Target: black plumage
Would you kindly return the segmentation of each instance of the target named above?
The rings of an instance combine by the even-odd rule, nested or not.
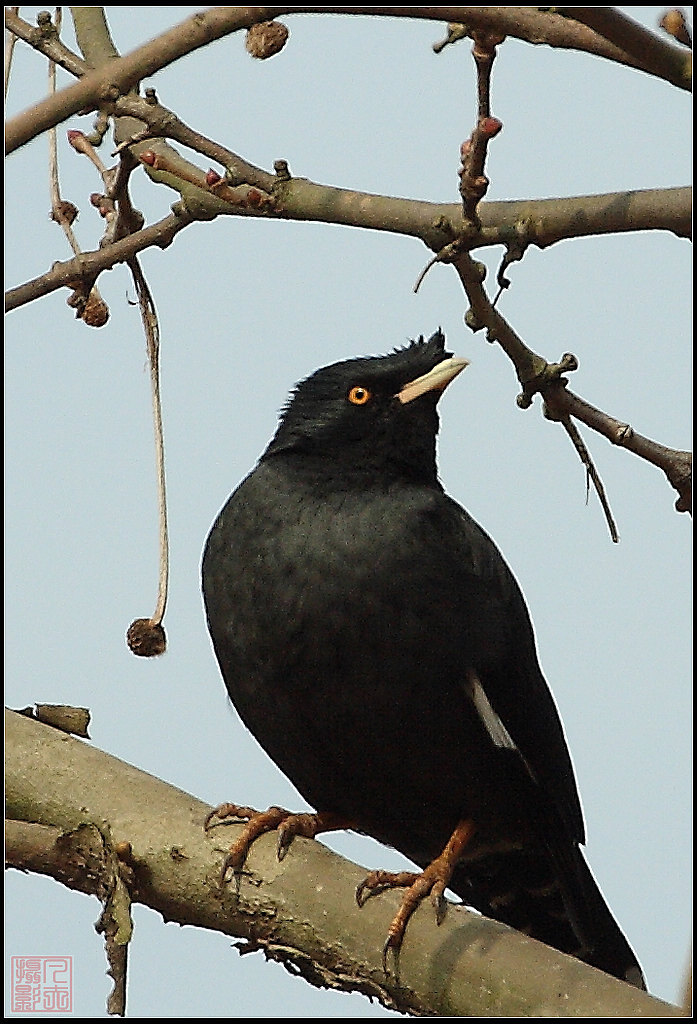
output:
[[[201,571],[209,631],[227,689],[241,719],[316,811],[395,848],[425,869],[466,823],[445,881],[468,905],[615,975],[643,987],[642,971],[594,881],[582,853],[584,826],[573,770],[557,709],[540,669],[530,619],[520,589],[496,546],[466,511],[444,493],[436,472],[437,401],[444,387],[466,364],[447,353],[441,332],[389,355],[349,360],[321,369],[298,385],[263,456],[222,509],[207,539]]]

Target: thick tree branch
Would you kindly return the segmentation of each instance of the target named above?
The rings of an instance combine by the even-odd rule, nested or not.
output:
[[[107,821],[115,850],[127,849],[132,898],[157,910],[168,920],[197,925],[246,939],[248,948],[260,949],[315,985],[360,992],[411,1015],[489,1016],[680,1017],[680,1010],[501,925],[452,905],[441,927],[436,925],[431,904],[420,907],[409,927],[401,956],[399,979],[381,971],[381,952],[386,930],[401,897],[394,893],[375,898],[359,910],[352,894],[365,872],[313,841],[297,839],[282,862],[277,861],[273,835],[255,842],[236,898],[234,885],[221,890],[218,876],[223,855],[238,826],[220,827],[206,835],[202,825],[209,808],[192,797],[76,739],[17,713],[6,713],[6,774],[7,815],[17,822],[32,822],[44,827],[31,855],[19,840],[35,830],[15,824],[9,843],[10,860],[23,869],[42,869],[74,888],[97,889],[101,875],[99,841],[87,845],[92,872],[78,872],[74,884],[52,851],[62,842],[71,850],[75,845],[62,835],[94,836]]]
[[[142,157],[150,177],[179,191],[187,217],[204,220],[224,213],[346,224],[419,236],[437,254],[455,240],[467,251],[484,245],[503,244],[521,253],[530,243],[542,247],[564,238],[590,234],[664,228],[686,236],[691,230],[691,190],[676,189],[550,200],[479,204],[476,224],[471,223],[454,204],[427,204],[325,187],[303,179],[281,178],[256,167],[231,151],[194,131],[150,96],[144,99],[133,94],[113,96],[105,106],[116,116],[116,141],[139,140],[128,147],[133,155]],[[133,235],[129,245],[105,246],[87,258],[55,265],[52,271],[8,292],[5,309],[12,309],[77,279],[91,286],[100,270],[131,257],[149,245],[162,243],[163,231],[157,225]],[[91,65],[107,59],[110,72],[119,62],[100,9],[81,9],[76,28],[88,61],[73,57],[72,70],[89,78]],[[160,140],[168,137],[223,164],[226,178],[211,186],[207,175]],[[8,10],[5,17],[16,32],[22,28],[28,40],[57,56],[58,41],[54,32],[33,30]],[[221,31],[220,19],[231,30],[223,12],[236,11],[235,27],[272,9],[221,9],[213,20]],[[173,43],[169,32],[158,40],[167,54]],[[457,9],[471,14],[475,27],[482,20],[469,9]],[[490,24],[493,12],[509,9],[485,9],[489,14],[482,24]],[[432,17],[432,9],[419,9],[424,17]],[[183,215],[177,225],[177,230],[189,222]],[[249,190],[229,186],[250,185]]]
[[[660,47],[676,51],[671,63],[663,58],[653,63],[654,50],[644,47],[644,63],[579,22],[533,8],[413,8],[319,7],[297,8],[263,7],[211,8],[196,15],[132,52],[88,73],[77,83],[10,120],[6,127],[6,150],[7,154],[82,109],[94,109],[104,102],[126,93],[143,78],[151,75],[186,54],[226,35],[282,15],[316,13],[412,18],[464,24],[470,29],[490,29],[531,42],[586,51],[658,75],[685,89],[690,89],[690,73],[685,69],[691,55],[684,50],[655,37]]]
[[[305,179],[293,178],[283,186],[279,200],[272,207],[259,206],[244,185],[234,190],[236,204],[220,199],[206,183],[204,173],[196,168],[199,185],[163,172],[152,172],[153,179],[177,188],[185,201],[177,204],[175,213],[109,246],[68,261],[54,263],[51,270],[6,292],[6,312],[83,278],[93,277],[153,245],[165,249],[180,230],[197,220],[211,219],[220,214],[340,224],[419,237],[433,252],[441,251],[463,232],[468,248],[508,244],[547,246],[563,239],[614,233],[665,229],[685,238],[691,228],[691,188],[685,187],[544,200],[529,200],[482,203],[479,208],[481,231],[464,224],[461,204],[441,204],[376,195],[315,184]]]
[[[643,67],[651,66],[655,74],[683,88],[691,89],[692,62],[691,55],[656,35],[615,8],[609,7],[556,7],[557,13],[572,18],[588,27],[611,43],[619,47]]]

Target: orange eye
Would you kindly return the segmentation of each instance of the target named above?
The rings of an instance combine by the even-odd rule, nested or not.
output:
[[[364,386],[353,386],[347,395],[348,399],[352,404],[361,406],[367,404],[372,397],[372,392]]]

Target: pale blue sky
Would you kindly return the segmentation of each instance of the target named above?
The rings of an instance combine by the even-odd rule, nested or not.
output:
[[[103,331],[89,330],[71,316],[64,289],[6,318],[6,703],[58,702],[89,706],[94,744],[208,801],[305,806],[231,711],[206,634],[198,579],[201,548],[218,508],[264,450],[291,385],[320,365],[355,355],[380,353],[441,325],[452,349],[473,363],[443,398],[439,472],[446,489],[491,532],[520,581],[535,624],[542,665],[563,716],[586,814],[589,862],[656,995],[675,1001],[689,954],[691,922],[691,522],[673,511],[674,494],[658,471],[584,430],[617,519],[622,543],[613,546],[594,495],[586,505],[584,473],[561,428],[515,406],[516,378],[503,353],[463,327],[464,296],[452,268],[434,267],[415,296],[411,287],[431,254],[418,241],[346,228],[224,218],[187,229],[168,251],[150,250],[141,257],[161,320],[163,397],[171,544],[167,655],[151,662],[131,656],[122,639],[128,623],[154,609],[157,565],[156,496],[145,348],[128,273],[120,267],[99,279],[112,316]],[[435,56],[430,45],[444,33],[436,23],[295,15],[287,49],[267,63],[251,61],[239,36],[217,42],[145,82],[189,124],[265,168],[284,157],[294,174],[329,184],[435,201],[456,201],[459,145],[471,131],[475,108],[474,75],[467,42]],[[568,350],[580,358],[573,390],[650,437],[676,447],[691,447],[691,252],[688,241],[653,233],[576,241],[529,253],[510,273],[513,283],[499,308],[531,346],[552,361]],[[493,110],[505,127],[489,148],[490,199],[541,197],[688,184],[692,176],[691,97],[655,79],[589,57],[509,41],[501,48],[493,78]],[[361,996],[319,992],[258,955],[241,958],[223,935],[168,924],[139,906],[129,971],[129,1016],[354,1017],[390,1015]],[[99,904],[46,879],[7,873],[6,954],[73,954],[76,1015],[101,1018],[109,988],[101,940],[93,932]],[[15,286],[69,255],[62,233],[49,221],[45,139],[14,153],[6,167],[6,284]],[[87,197],[100,186],[89,164],[63,143],[67,127],[90,128],[92,119],[75,117],[59,131],[63,193],[82,209],[76,230],[84,250],[96,247],[103,226]],[[124,54],[197,8],[109,7],[115,45]],[[11,115],[44,93],[45,63],[19,45],[7,105]],[[326,842],[369,868],[393,866],[396,856],[356,837],[340,836]],[[174,195],[139,178],[133,196],[150,221],[165,215]],[[662,7],[622,8],[646,25],[655,25]],[[502,254],[480,254],[493,272]],[[20,9],[30,21],[39,8]]]

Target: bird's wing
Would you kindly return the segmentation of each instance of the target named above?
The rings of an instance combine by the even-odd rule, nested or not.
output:
[[[550,795],[572,839],[584,843],[583,817],[570,756],[556,704],[539,666],[532,624],[521,590],[497,547],[485,532],[457,503],[446,497],[437,520],[439,535],[451,558],[455,604],[459,614],[458,628],[463,628],[470,662],[465,668],[464,685],[494,744],[502,748],[516,749],[536,782]]]

